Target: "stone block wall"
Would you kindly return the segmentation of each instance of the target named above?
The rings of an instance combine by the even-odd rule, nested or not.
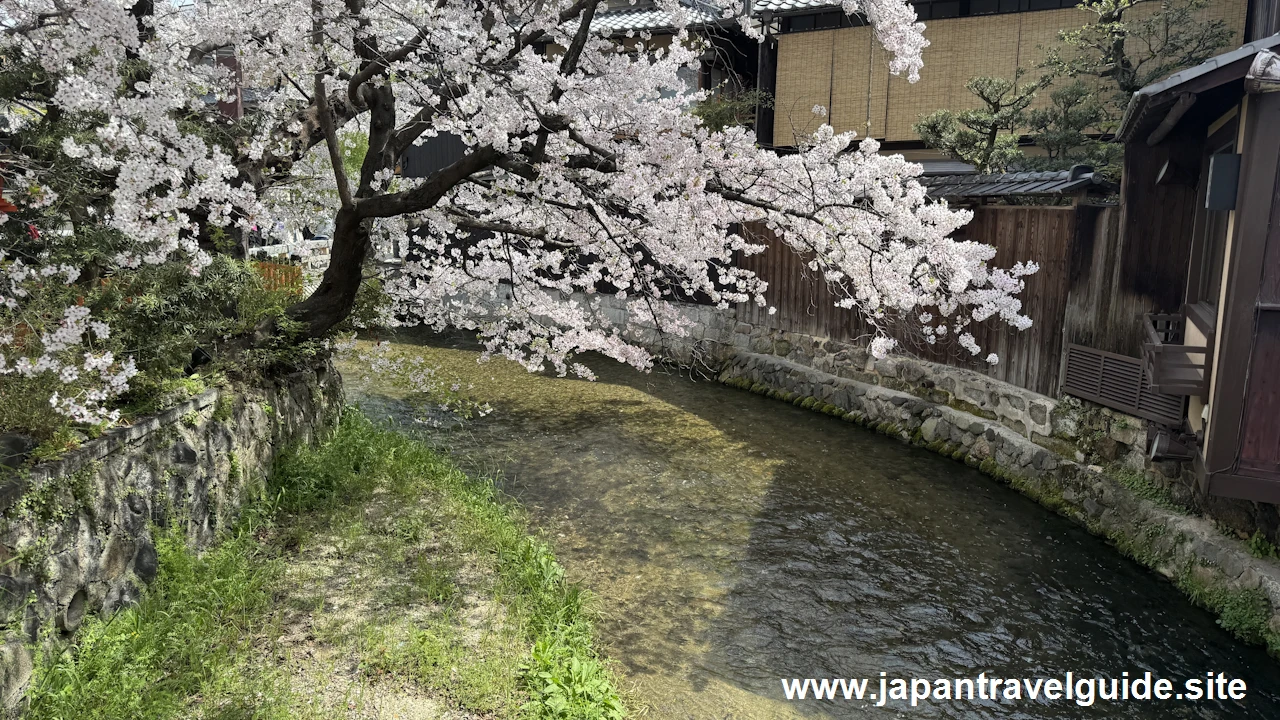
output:
[[[0,487],[0,617],[5,626],[4,644],[0,647],[0,692],[8,709],[18,704],[32,671],[33,643],[50,625],[61,634],[73,633],[90,613],[109,614],[135,601],[143,585],[154,578],[158,569],[152,527],[180,523],[192,547],[206,547],[235,522],[244,499],[261,486],[278,451],[292,443],[309,442],[335,423],[343,405],[342,377],[327,363],[315,369],[290,375],[266,386],[211,390],[161,414],[106,433],[62,457],[11,477]]]
[[[1147,420],[1069,396],[1054,399],[968,370],[897,355],[878,360],[870,356],[864,344],[839,341],[735,321],[728,341],[731,347],[719,355],[745,352],[772,355],[828,374],[902,392],[987,420],[992,420],[1064,458],[1097,468],[1136,474],[1178,506],[1206,517],[1225,531],[1241,539],[1258,538],[1280,546],[1280,506],[1203,495],[1197,491],[1192,464],[1173,461],[1150,462],[1146,450]]]
[[[1275,559],[1255,557],[1239,539],[1226,535],[1208,518],[1189,515],[1152,490],[1137,471],[1126,476],[1102,472],[1098,466],[1081,464],[1035,442],[998,419],[980,416],[911,392],[825,372],[772,355],[738,352],[727,361],[719,377],[721,382],[836,417],[953,458],[998,479],[1113,542],[1118,549],[1173,581],[1196,601],[1218,614],[1222,625],[1247,641],[1266,644],[1273,655],[1280,657],[1280,564]]]
[[[1055,399],[994,379],[977,372],[898,355],[877,360],[870,355],[864,343],[845,342],[737,322],[729,341],[734,350],[773,355],[822,372],[911,394],[938,405],[945,405],[975,416],[997,422],[1036,443],[1077,461],[1094,460],[1105,463],[1120,463],[1138,471],[1145,468],[1145,420],[1074,398]]]

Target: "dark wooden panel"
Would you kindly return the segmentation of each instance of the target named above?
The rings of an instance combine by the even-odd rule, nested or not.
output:
[[[1260,310],[1251,358],[1242,431],[1240,463],[1241,470],[1256,470],[1280,476],[1280,309],[1274,310]]]
[[[1259,282],[1256,323],[1249,363],[1244,416],[1242,424],[1240,466],[1242,470],[1249,470],[1280,479],[1280,166],[1272,190],[1270,218],[1264,238],[1266,244]]]
[[[1134,415],[1172,426],[1180,425],[1184,415],[1185,397],[1158,393],[1152,390],[1144,362],[1139,359],[1107,352],[1080,345],[1067,344],[1062,392]]]
[[[410,146],[401,159],[401,172],[405,177],[416,178],[425,178],[461,159],[466,153],[467,147],[460,137],[446,133],[425,139],[421,144]]]
[[[1075,207],[986,206],[976,208],[973,220],[957,234],[961,237],[993,245],[997,249],[994,265],[1006,267],[1020,260],[1040,263],[1040,272],[1027,278],[1027,286],[1020,297],[1034,326],[1023,333],[993,320],[969,328],[983,352],[976,358],[952,342],[929,345],[909,336],[899,336],[901,351],[927,360],[975,370],[988,376],[1048,395],[1057,393],[1062,341],[1063,314],[1066,308],[1071,249],[1077,229]],[[768,248],[764,253],[742,258],[740,264],[769,282],[766,298],[778,311],[771,316],[766,309],[745,303],[738,312],[746,322],[799,333],[844,340],[863,338],[874,332],[872,326],[856,313],[835,307],[836,298],[819,274],[809,269],[804,258],[791,251],[760,225],[745,230]],[[998,353],[1001,361],[992,367],[982,359],[990,352]]]
[[[1199,158],[1203,129],[1194,123],[1184,123],[1161,144],[1151,149],[1143,141],[1127,145],[1121,208],[1082,208],[1080,226],[1071,260],[1069,300],[1065,314],[1066,341],[1122,355],[1139,357],[1145,337],[1142,321],[1144,314],[1178,312],[1184,301],[1188,263],[1195,214]],[[1167,162],[1181,170],[1165,173],[1177,181],[1156,183]]]
[[[1250,0],[1246,25],[1246,43],[1280,33],[1280,0]]]
[[[1225,491],[1214,473],[1229,472],[1280,481],[1280,468],[1273,464],[1280,441],[1276,377],[1280,372],[1280,306],[1268,301],[1280,281],[1274,248],[1280,240],[1280,136],[1273,130],[1280,125],[1280,95],[1251,95],[1244,127],[1243,157],[1238,198],[1219,325],[1217,357],[1212,375],[1213,390],[1204,458],[1210,473],[1209,492],[1216,495]],[[1230,492],[1243,492],[1255,486],[1245,484]]]

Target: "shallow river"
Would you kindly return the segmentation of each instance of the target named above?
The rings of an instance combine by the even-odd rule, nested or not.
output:
[[[460,341],[437,340],[411,350],[428,355],[497,411],[460,429],[423,431],[452,450],[469,471],[490,474],[527,507],[535,525],[546,532],[567,572],[600,596],[599,638],[620,669],[624,684],[655,718],[738,720],[750,718],[1280,718],[1280,665],[1255,648],[1240,645],[1166,582],[1066,520],[964,465],[857,428],[839,420],[737,390],[657,372],[642,375],[607,361],[589,363],[600,376],[596,382],[531,375],[505,361],[477,364],[478,353]],[[1066,700],[927,701],[914,708],[904,701],[785,700],[780,678],[871,678],[867,693],[878,691],[879,677],[972,678],[985,671],[990,678],[1141,675],[1147,671],[1176,683],[1217,671],[1248,682],[1245,702],[1100,701],[1087,708]],[[405,416],[403,393],[346,368],[350,397],[373,415]]]

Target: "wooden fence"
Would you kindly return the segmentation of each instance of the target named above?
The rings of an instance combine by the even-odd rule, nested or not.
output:
[[[301,295],[303,288],[303,279],[302,268],[298,265],[260,260],[254,260],[253,264],[256,271],[263,281],[263,285],[267,290],[278,291],[287,291],[296,295]]]
[[[1023,311],[1034,321],[1031,328],[1020,332],[993,319],[969,328],[983,352],[976,358],[953,342],[929,345],[903,337],[900,351],[932,361],[971,369],[997,379],[1053,397],[1059,389],[1064,315],[1069,295],[1071,255],[1079,230],[1092,231],[1092,222],[1082,227],[1076,206],[977,206],[973,221],[958,233],[961,237],[990,244],[998,250],[993,264],[1006,267],[1020,260],[1033,260],[1041,265],[1038,273],[1029,277],[1022,295]],[[844,341],[867,335],[872,331],[857,312],[834,307],[835,299],[819,276],[804,265],[806,260],[785,247],[766,229],[755,225],[747,231],[769,248],[765,252],[740,259],[740,265],[755,272],[770,284],[765,298],[778,310],[774,315],[751,304],[740,305],[737,313],[744,322]],[[999,354],[1000,362],[993,366],[982,360],[990,351]]]

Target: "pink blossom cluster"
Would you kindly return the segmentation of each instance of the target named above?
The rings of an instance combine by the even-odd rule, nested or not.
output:
[[[13,375],[28,378],[49,374],[65,385],[64,390],[53,392],[48,401],[55,410],[79,422],[90,424],[115,423],[119,418],[119,410],[105,408],[106,401],[128,390],[128,380],[138,373],[132,357],[119,362],[110,351],[94,352],[90,340],[107,340],[111,329],[103,322],[92,319],[90,308],[73,304],[63,311],[60,321],[48,324],[21,312],[13,315],[20,320],[0,333],[0,375]],[[0,250],[0,272],[7,277],[7,292],[0,293],[0,303],[12,311],[25,308],[17,299],[28,297],[32,291],[31,282],[58,275],[67,283],[74,281],[79,272],[68,266],[46,266],[38,270],[31,270],[19,260],[9,260]],[[6,351],[19,345],[24,351],[11,361]],[[34,336],[29,328],[45,326],[49,329]],[[38,347],[35,353],[26,348],[30,345]]]
[[[1034,263],[994,269],[992,247],[952,237],[971,215],[927,198],[914,163],[880,154],[877,143],[823,125],[795,155],[760,149],[751,130],[709,131],[687,108],[703,94],[686,92],[684,80],[704,50],[684,26],[690,14],[677,0],[660,2],[677,27],[669,44],[640,33],[623,44],[589,30],[600,2],[469,0],[202,0],[158,4],[139,27],[126,0],[0,0],[9,28],[0,44],[32,55],[60,79],[55,103],[65,111],[107,115],[91,142],[64,142],[63,154],[115,179],[107,223],[132,243],[114,259],[120,267],[179,262],[196,274],[209,260],[197,243],[198,225],[314,227],[345,213],[383,255],[399,247],[404,270],[386,280],[398,320],[474,328],[491,351],[535,368],[587,373],[571,356],[592,350],[645,369],[651,355],[629,339],[642,327],[682,336],[694,330],[667,301],[700,296],[722,308],[748,302],[768,306],[767,285],[734,262],[765,247],[742,228],[762,224],[820,273],[844,307],[856,310],[882,329],[870,344],[877,356],[893,350],[888,325],[908,323],[931,341],[952,337],[977,355],[969,324],[994,318],[1018,328],[1029,326],[1017,296]],[[926,42],[912,6],[903,0],[848,0],[844,10],[864,14],[891,55],[891,71],[918,78]],[[179,121],[194,114],[219,123],[212,101],[230,99],[240,88],[253,91],[253,111],[240,125],[249,135],[232,148],[209,142]],[[447,133],[466,145],[464,159],[428,178],[408,179],[394,174],[403,150]],[[364,138],[369,148],[353,176],[342,166],[339,138]],[[591,297],[606,291],[630,302],[625,322],[613,322]],[[121,90],[129,62],[145,63],[146,77]],[[235,70],[209,59],[219,48],[234,55]],[[383,371],[430,377],[383,362]]]

